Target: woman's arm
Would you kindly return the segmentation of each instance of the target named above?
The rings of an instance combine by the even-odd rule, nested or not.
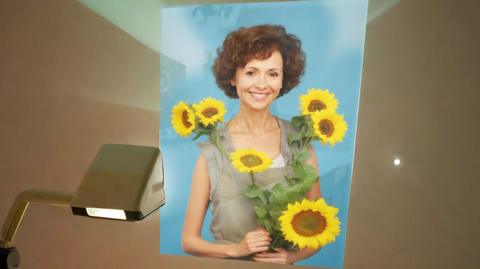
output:
[[[236,244],[220,244],[212,243],[201,238],[201,231],[204,219],[208,206],[209,201],[210,185],[207,162],[202,154],[197,161],[192,180],[191,192],[182,234],[182,247],[186,253],[199,256],[225,258],[226,257],[238,257],[247,256],[253,253],[267,250],[270,242],[269,234],[264,229],[259,229],[248,233],[242,241]]]
[[[320,250],[320,248],[317,249],[307,248],[292,251],[288,251],[282,248],[276,248],[275,251],[277,252],[264,252],[255,254],[254,259],[255,261],[276,263],[289,264],[305,259],[311,256]],[[311,188],[307,194],[307,198],[311,200],[315,200],[321,198],[320,184],[318,180]],[[315,151],[313,147],[310,147],[309,151],[311,156],[309,160],[306,161],[306,163],[314,167],[317,175],[319,175],[317,160]]]

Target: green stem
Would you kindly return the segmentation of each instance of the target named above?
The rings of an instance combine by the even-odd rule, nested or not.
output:
[[[309,146],[312,140],[312,138],[311,137],[307,137],[306,144],[305,142],[304,147],[307,146]]]
[[[281,234],[277,232],[275,232],[273,238],[273,240],[270,246],[270,250],[271,248],[272,250],[277,247],[277,245],[281,238]]]
[[[255,184],[255,180],[254,173],[253,172],[248,173],[250,174],[252,185],[257,185]]]
[[[217,147],[220,152],[222,156],[226,157],[227,155],[221,143],[220,142],[220,137],[217,130],[216,126],[213,126],[210,133],[210,139],[213,144]]]

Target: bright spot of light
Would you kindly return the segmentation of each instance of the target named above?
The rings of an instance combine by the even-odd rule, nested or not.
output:
[[[124,210],[113,209],[95,208],[88,208],[87,206],[86,211],[89,216],[95,217],[106,218],[116,219],[127,220],[126,215]]]
[[[399,166],[401,162],[399,158],[395,158],[393,162],[395,166]]]

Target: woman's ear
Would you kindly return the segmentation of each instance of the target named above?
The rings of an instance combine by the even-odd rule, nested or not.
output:
[[[231,86],[235,87],[236,86],[236,82],[235,79],[232,79],[230,82]]]

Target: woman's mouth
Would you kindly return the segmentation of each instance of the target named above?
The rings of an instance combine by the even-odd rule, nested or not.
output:
[[[261,101],[266,100],[269,94],[270,93],[263,93],[253,92],[249,92],[249,93],[252,97],[253,100],[257,101]]]

